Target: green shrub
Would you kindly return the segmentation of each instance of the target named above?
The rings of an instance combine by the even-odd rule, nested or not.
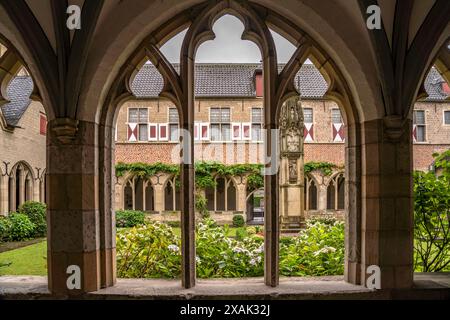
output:
[[[0,242],[7,241],[9,240],[11,225],[11,221],[8,217],[2,216],[0,216]]]
[[[38,202],[31,201],[27,201],[20,206],[18,210],[18,213],[27,215],[30,220],[35,226],[35,230],[34,237],[41,237],[45,236],[47,232],[46,213],[46,208],[47,210],[46,204]]]
[[[236,215],[234,215],[232,220],[233,226],[239,228],[239,227],[243,227],[245,224],[244,217],[242,215],[238,214]]]
[[[249,236],[249,234],[246,228],[242,227],[236,229],[236,239],[240,241],[242,241]]]
[[[312,276],[341,275],[344,271],[344,222],[336,221],[333,225],[315,221],[311,223],[308,222],[306,228],[300,231],[298,236],[294,238],[290,241],[286,240],[280,242],[280,274],[288,276]]]
[[[181,226],[181,225],[180,221],[166,221],[168,222],[164,222],[169,226],[175,228],[180,228]]]
[[[243,241],[227,237],[228,229],[217,225],[212,219],[205,219],[198,225],[196,234],[197,274],[199,278],[225,278],[246,277],[261,276],[264,274],[263,255],[263,239],[256,237],[246,237]]]
[[[263,276],[264,272],[264,239],[255,235],[249,235],[244,227],[236,230],[237,238],[228,237],[229,226],[221,227],[213,219],[207,218],[198,223],[196,230],[196,270],[198,278],[229,278]],[[166,224],[158,222],[151,222],[137,228],[119,230],[117,238],[117,268],[119,277],[130,278],[179,278],[181,273],[181,243],[180,238],[174,234],[171,227]],[[280,274],[287,276],[307,276],[340,275],[344,272],[344,223],[339,221],[332,225],[316,222],[307,224],[307,228],[301,231],[297,237],[281,238],[280,245]],[[240,232],[248,234],[244,237],[237,237]]]
[[[326,216],[322,217],[313,217],[309,219],[308,218],[308,223],[311,224],[320,223],[328,225],[333,225],[338,221],[335,217],[331,216]]]
[[[209,209],[208,211],[207,205],[208,201],[207,201],[206,197],[201,194],[197,193],[195,197],[195,207],[197,211],[201,214],[202,218],[206,218],[210,216]]]
[[[141,211],[129,210],[118,210],[120,211],[116,211],[116,227],[123,228],[135,227],[136,226],[143,225],[145,221],[145,213]]]
[[[11,223],[9,238],[10,241],[20,241],[27,240],[33,237],[35,233],[35,226],[28,217],[27,215],[18,213],[12,213],[8,216]]]
[[[414,172],[414,257],[415,271],[420,272],[443,272],[450,271],[450,163],[450,150],[440,154],[434,154],[436,173],[432,172]]]

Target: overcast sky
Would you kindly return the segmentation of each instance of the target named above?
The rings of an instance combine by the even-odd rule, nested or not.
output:
[[[258,47],[253,42],[240,40],[245,27],[240,20],[233,16],[226,15],[217,20],[213,27],[213,30],[216,36],[215,40],[203,43],[198,49],[196,57],[196,62],[213,63],[259,63],[261,60],[261,55]],[[170,62],[180,62],[179,58],[181,46],[186,30],[167,42],[161,49]],[[283,63],[287,62],[295,50],[294,46],[284,38],[277,34],[272,32],[277,50],[278,62]]]

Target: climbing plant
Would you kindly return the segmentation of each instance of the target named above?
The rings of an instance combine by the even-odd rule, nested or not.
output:
[[[315,170],[321,170],[324,175],[329,176],[333,173],[333,169],[338,168],[338,166],[332,163],[326,162],[308,162],[304,164],[304,170],[305,174],[311,172]]]
[[[195,163],[195,181],[197,189],[204,189],[208,187],[215,187],[215,183],[214,175],[225,176],[236,176],[248,174],[247,183],[248,191],[252,191],[264,187],[264,179],[262,173],[263,164],[237,164],[227,165],[222,163],[210,161],[200,161]],[[137,162],[128,164],[120,162],[116,165],[116,176],[123,176],[126,171],[143,178],[148,178],[158,173],[168,173],[178,176],[180,172],[180,166],[175,164],[166,164],[159,162],[151,164]],[[317,170],[321,170],[324,175],[331,175],[334,169],[339,167],[334,164],[327,162],[307,162],[304,166],[305,174]],[[178,178],[176,183],[180,184]]]

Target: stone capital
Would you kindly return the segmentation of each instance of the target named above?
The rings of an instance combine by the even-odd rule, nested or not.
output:
[[[387,140],[394,141],[399,141],[402,135],[404,134],[405,130],[405,120],[402,116],[398,115],[390,115],[383,118],[384,128],[384,132],[387,139]]]
[[[79,121],[74,119],[68,118],[57,118],[53,120],[52,129],[51,129],[54,133],[58,141],[64,144],[69,144],[75,139],[78,128]]]

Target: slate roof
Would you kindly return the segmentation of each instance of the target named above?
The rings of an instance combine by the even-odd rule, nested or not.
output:
[[[250,98],[255,97],[255,90],[253,76],[256,69],[260,68],[261,64],[211,64],[201,63],[196,65],[195,84],[195,92],[197,97],[245,97]],[[30,97],[33,90],[33,82],[30,76],[17,76],[9,84],[7,90],[7,98],[10,102],[0,107],[8,126],[16,126],[31,102]],[[131,87],[134,95],[138,98],[156,98],[162,89],[164,80],[154,66],[146,63],[139,71],[133,81]],[[295,79],[296,88],[300,84],[301,92],[303,97],[312,99],[322,98],[326,91],[328,86],[325,80],[316,67],[310,64],[304,64]],[[428,96],[424,101],[444,101],[449,95],[442,91],[442,83],[445,81],[433,66],[427,76],[424,83]],[[174,64],[175,70],[179,71],[179,64]],[[285,65],[279,65],[280,72]]]
[[[200,63],[196,64],[195,77],[195,93],[197,97],[255,97],[256,93],[253,79],[254,71],[262,66],[259,64],[212,64]],[[154,66],[150,64],[145,64],[136,75],[132,82],[131,88],[134,95],[139,98],[154,98],[158,96],[163,87],[163,81],[162,77]],[[298,89],[299,82],[301,88],[302,96],[306,98],[322,98],[328,87],[326,81],[315,66],[304,64],[295,79],[295,84]],[[179,64],[173,64],[178,73],[179,68]],[[279,71],[281,71],[284,65],[279,65]]]
[[[7,124],[10,126],[17,126],[20,119],[27,109],[31,102],[30,98],[29,98],[33,90],[33,82],[30,76],[16,76],[10,83],[7,88],[7,98],[10,102],[5,104],[1,106],[2,112]]]

